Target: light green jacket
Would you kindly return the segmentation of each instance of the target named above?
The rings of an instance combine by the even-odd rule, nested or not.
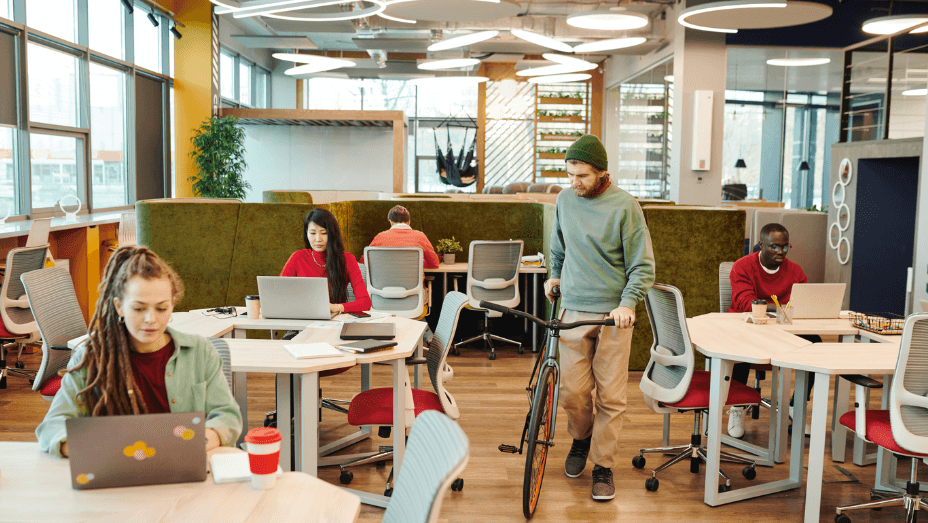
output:
[[[223,371],[221,358],[209,341],[202,337],[179,332],[168,327],[167,332],[174,339],[175,351],[166,366],[165,384],[172,412],[185,412],[204,411],[207,420],[205,426],[218,432],[222,446],[233,446],[242,430],[242,418],[240,410],[232,395]],[[76,399],[77,394],[86,387],[87,371],[85,367],[77,372],[69,372],[63,376],[60,389],[53,399],[51,406],[42,423],[37,427],[36,432],[40,447],[45,452],[61,456],[61,444],[67,440],[65,419],[91,415],[88,406]],[[74,351],[67,368],[76,367],[83,360],[87,345],[83,345]]]

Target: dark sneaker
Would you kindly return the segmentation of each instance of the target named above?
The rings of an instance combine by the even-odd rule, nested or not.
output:
[[[615,489],[613,481],[613,477],[611,469],[595,465],[592,472],[593,477],[592,494],[592,498],[597,501],[605,501],[613,499],[615,495]]]
[[[591,444],[591,436],[582,440],[574,439],[565,464],[565,472],[568,477],[575,478],[581,474],[585,467]]]

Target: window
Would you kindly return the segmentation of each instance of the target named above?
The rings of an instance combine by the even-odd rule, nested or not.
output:
[[[31,0],[26,3],[26,24],[32,28],[71,42],[76,42],[76,17],[75,0]]]
[[[239,102],[246,105],[253,105],[252,94],[251,90],[252,84],[252,65],[240,59],[239,70]]]
[[[0,127],[0,199],[9,206],[10,215],[19,214],[18,205],[18,173],[16,157],[15,137],[16,133],[15,129],[4,127]],[[0,204],[0,216],[7,215],[6,208]]]
[[[362,97],[361,88],[362,82],[355,80],[350,80],[334,78],[312,78],[304,82],[304,86],[308,83],[309,87],[306,91],[308,95],[308,102],[303,106],[309,109],[354,110],[362,110]]]
[[[722,184],[745,184],[747,188],[747,198],[759,198],[761,170],[763,162],[762,151],[762,132],[756,131],[763,128],[766,109],[760,105],[747,105],[731,103],[725,103],[725,113],[722,170]],[[747,167],[740,169],[734,168],[738,159],[743,159]]]
[[[11,0],[0,0],[0,18],[12,19],[12,11],[9,4]]]
[[[255,96],[254,104],[256,108],[269,108],[269,74],[265,71],[259,68],[257,70]]]
[[[83,176],[83,140],[77,137],[31,133],[30,139],[32,194],[32,209],[56,207],[58,200],[68,195],[80,196],[78,190],[78,180]]]
[[[97,209],[128,205],[128,174],[125,143],[126,133],[126,73],[91,62],[90,69],[91,133],[91,161],[93,168],[91,183],[93,199],[93,207]]]
[[[416,87],[403,80],[365,80],[365,85],[363,105],[363,110],[401,110],[408,116],[414,115],[416,111]]]
[[[123,13],[125,9],[119,0],[90,0],[88,4],[89,38],[89,47],[93,50],[120,59],[124,58],[123,38],[124,30]]]
[[[234,64],[235,60],[233,56],[221,50],[220,57],[220,91],[222,97],[233,100],[236,99],[235,92],[235,73]]]
[[[72,127],[80,127],[79,122],[78,103],[79,97],[78,58],[34,43],[29,43],[28,50],[29,113],[30,121]]]
[[[158,27],[153,26],[148,18],[149,10],[136,7],[134,11],[134,43],[135,63],[139,66],[160,73],[162,72],[161,58],[162,54],[161,28],[160,24],[167,23],[163,18],[155,14],[156,19],[160,22]]]

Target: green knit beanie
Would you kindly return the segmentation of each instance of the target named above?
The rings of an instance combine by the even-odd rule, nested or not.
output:
[[[568,149],[566,155],[565,160],[577,160],[587,163],[600,170],[607,170],[608,166],[607,154],[604,146],[600,140],[594,135],[587,134],[582,136],[573,143]]]

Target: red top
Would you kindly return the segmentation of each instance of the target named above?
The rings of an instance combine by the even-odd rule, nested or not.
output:
[[[439,258],[430,242],[425,234],[420,231],[404,228],[391,228],[390,230],[384,231],[375,236],[370,245],[372,247],[418,247],[422,248],[424,256],[424,268],[429,269],[439,268]],[[364,263],[363,255],[360,263]]]
[[[325,267],[325,254],[316,252],[310,248],[293,252],[279,276],[288,277],[327,277]],[[372,306],[370,297],[360,271],[357,260],[352,254],[346,252],[344,256],[348,279],[356,299],[352,302],[342,304],[346,312],[360,312],[369,310]]]
[[[245,442],[257,444],[268,444],[282,441],[282,436],[278,430],[278,429],[271,427],[258,427],[248,431],[244,439]]]
[[[751,311],[751,302],[756,299],[763,299],[772,304],[771,296],[776,295],[779,302],[784,306],[789,300],[793,283],[807,283],[807,278],[800,266],[785,259],[776,274],[769,274],[761,266],[758,252],[743,257],[734,263],[730,276],[732,291],[732,302],[728,312],[746,312]]]
[[[172,339],[165,346],[158,350],[150,353],[137,353],[130,350],[130,360],[134,378],[138,387],[147,410],[151,414],[171,412],[165,383],[166,365],[176,350]]]

